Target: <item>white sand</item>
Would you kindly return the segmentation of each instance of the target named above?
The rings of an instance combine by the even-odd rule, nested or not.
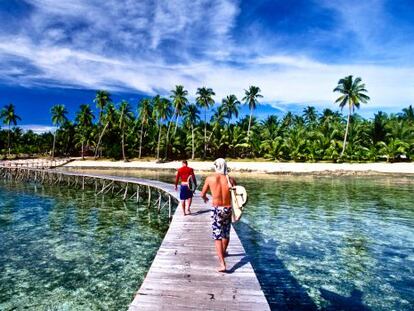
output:
[[[264,162],[229,162],[228,165],[233,172],[250,172],[280,174],[287,174],[314,173],[318,174],[323,173],[343,174],[362,173],[381,173],[404,174],[414,174],[414,163],[365,163],[361,164],[355,163],[345,163],[341,164],[329,163],[286,163]],[[133,161],[129,162],[117,161],[108,161],[76,160],[65,165],[65,167],[80,168],[103,168],[126,169],[176,169],[181,167],[181,161],[175,161],[164,163],[157,163],[154,161]],[[199,171],[213,171],[213,167],[212,162],[197,162],[189,161],[189,166]]]

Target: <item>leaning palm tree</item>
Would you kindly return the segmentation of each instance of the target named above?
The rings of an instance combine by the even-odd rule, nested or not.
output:
[[[96,159],[98,156],[99,148],[103,137],[108,127],[114,126],[116,118],[116,108],[111,102],[106,106],[105,113],[102,118],[103,121],[105,125],[104,125],[103,129],[100,134],[98,140],[95,151],[94,158]]]
[[[230,123],[230,121],[233,116],[234,115],[237,119],[238,117],[239,110],[238,106],[240,105],[240,102],[235,95],[231,94],[233,95],[228,95],[227,97],[222,100],[222,104],[223,110],[228,120],[228,126]]]
[[[138,117],[141,123],[140,136],[139,153],[138,158],[141,158],[142,144],[144,128],[144,125],[148,125],[148,122],[151,115],[152,111],[151,101],[148,99],[144,99],[140,101],[138,109]]]
[[[67,111],[64,105],[55,105],[51,108],[52,120],[52,124],[57,127],[56,128],[53,138],[52,157],[53,160],[54,158],[55,152],[55,148],[57,132],[62,124],[63,124],[68,120],[66,116],[68,112]]]
[[[191,159],[194,160],[195,154],[194,135],[195,125],[200,118],[199,117],[199,111],[196,105],[192,104],[187,106],[184,112],[184,124],[191,130],[192,146],[192,155]]]
[[[365,85],[360,77],[358,77],[354,80],[352,74],[346,77],[339,80],[338,84],[332,92],[338,92],[342,94],[338,99],[336,99],[335,103],[339,103],[339,106],[342,110],[345,105],[349,106],[348,115],[346,129],[344,138],[342,151],[339,157],[342,157],[344,153],[346,147],[346,143],[349,130],[350,120],[352,112],[354,112],[355,108],[359,108],[361,103],[367,103],[370,98],[364,93],[369,92],[365,89]]]
[[[85,144],[86,144],[90,141],[89,136],[90,135],[93,123],[94,116],[90,107],[88,104],[82,104],[76,116],[76,120],[78,129],[78,134],[77,136],[79,141],[81,145],[81,149],[82,159],[84,159],[85,148]]]
[[[15,127],[17,124],[17,120],[22,120],[19,116],[15,114],[15,108],[14,106],[11,102],[10,104],[5,106],[2,110],[0,114],[0,119],[3,119],[3,123],[8,125],[8,156],[10,157],[11,152],[10,137],[11,129],[10,131],[10,126],[12,123]]]
[[[98,90],[96,93],[96,95],[94,101],[96,105],[99,109],[99,120],[98,122],[100,126],[102,123],[103,111],[107,104],[111,102],[111,94],[108,92],[104,90]]]
[[[162,123],[166,121],[171,115],[171,103],[168,99],[164,98],[162,98],[158,95],[153,98],[153,115],[154,117],[157,121],[158,132],[157,153],[156,158],[159,159],[160,150],[160,146],[162,127]]]
[[[246,102],[245,103],[249,105],[250,113],[248,130],[247,135],[247,140],[249,140],[251,125],[251,123],[253,111],[258,103],[258,98],[262,98],[263,97],[260,93],[261,91],[259,87],[255,86],[250,86],[248,90],[245,90],[245,95],[242,100]]]
[[[204,108],[204,151],[203,155],[204,159],[206,157],[207,143],[207,119],[206,114],[207,116],[207,111],[213,104],[214,106],[214,101],[213,96],[215,95],[214,91],[210,88],[202,87],[203,88],[198,88],[196,94],[197,95],[196,100],[197,104],[201,107]]]
[[[121,131],[121,143],[123,160],[126,162],[127,161],[125,151],[125,133],[130,122],[134,117],[129,103],[125,100],[122,100],[119,107],[119,112],[118,126]]]

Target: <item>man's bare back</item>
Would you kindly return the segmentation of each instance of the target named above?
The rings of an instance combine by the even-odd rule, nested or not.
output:
[[[231,207],[231,197],[228,183],[226,175],[216,173],[208,177],[207,177],[201,193],[201,195],[206,203],[207,199],[206,194],[209,189],[210,189],[212,196],[212,205],[214,206],[227,207]],[[235,182],[233,178],[229,178],[232,185],[235,185]]]

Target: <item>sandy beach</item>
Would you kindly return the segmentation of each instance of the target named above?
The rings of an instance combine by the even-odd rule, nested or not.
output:
[[[264,174],[315,174],[319,175],[330,174],[336,175],[371,174],[396,174],[407,175],[414,174],[414,163],[344,163],[340,164],[330,163],[287,163],[265,162],[235,162],[229,161],[228,165],[232,172],[236,172],[243,173],[252,172]],[[97,161],[91,160],[76,160],[64,165],[68,168],[72,168],[129,169],[171,170],[175,170],[181,166],[181,161],[174,161],[163,163],[157,163],[154,161],[132,161],[128,162],[118,161],[109,161],[101,160]],[[189,165],[198,171],[208,172],[213,170],[212,162],[207,162],[189,161]]]

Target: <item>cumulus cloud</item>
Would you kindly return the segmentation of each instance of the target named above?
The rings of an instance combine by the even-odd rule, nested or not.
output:
[[[370,58],[354,61],[343,59],[339,62],[318,60],[304,50],[288,54],[281,47],[272,52],[263,40],[253,41],[254,53],[249,53],[249,45],[240,45],[235,36],[237,21],[241,13],[238,1],[225,0],[167,1],[103,1],[95,0],[83,1],[25,0],[31,5],[15,34],[0,31],[0,59],[3,65],[0,71],[0,81],[27,86],[57,86],[96,89],[104,88],[113,91],[135,91],[152,95],[159,93],[164,95],[177,84],[182,84],[194,95],[198,86],[212,87],[216,92],[218,102],[223,97],[232,93],[242,98],[245,89],[250,85],[261,86],[264,102],[282,105],[290,103],[320,105],[332,104],[335,96],[332,91],[339,79],[350,74],[362,77],[368,88],[372,105],[377,107],[406,106],[414,96],[414,67],[408,65],[403,68]],[[337,9],[344,27],[335,34],[350,32],[357,33],[370,21],[348,21],[350,14],[360,16],[367,7],[361,6],[342,6]],[[384,16],[384,7],[376,5],[372,14],[377,18]],[[359,35],[358,41],[373,47],[367,35]],[[322,6],[331,6],[327,0]]]

